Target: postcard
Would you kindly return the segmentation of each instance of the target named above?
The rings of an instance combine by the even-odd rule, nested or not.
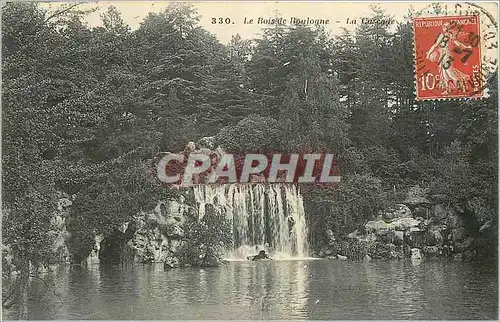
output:
[[[2,159],[2,319],[16,320],[498,320],[498,2],[423,2],[139,1],[55,2],[2,2],[2,93],[1,97]]]

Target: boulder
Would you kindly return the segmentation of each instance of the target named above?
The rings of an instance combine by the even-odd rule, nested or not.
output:
[[[450,215],[450,211],[449,211],[443,206],[439,204],[435,204],[437,205],[433,205],[430,210],[433,217],[434,218],[438,221],[446,220]]]
[[[162,238],[162,234],[159,227],[155,227],[152,231],[152,236],[155,241],[157,241],[161,242]]]
[[[157,214],[161,214],[162,217],[158,216],[158,221],[161,225],[161,218],[165,218],[163,219],[166,224],[172,224],[176,223],[181,225],[185,223],[186,219],[186,215],[188,214],[189,209],[183,204],[184,200],[184,196],[180,196],[183,197],[178,200],[170,200],[167,202],[163,203],[156,208],[155,211]]]
[[[66,221],[64,216],[59,213],[57,213],[53,218],[52,216],[51,223],[50,221],[52,227],[51,228],[58,231],[66,229],[65,228],[65,223]]]
[[[185,152],[191,152],[195,150],[196,148],[196,144],[194,142],[190,141],[190,143],[189,141],[185,148]]]
[[[326,258],[328,256],[325,254],[325,250],[328,248],[323,247],[319,249],[319,250],[315,252],[316,257],[322,258]]]
[[[399,218],[412,217],[411,211],[406,205],[402,204],[399,204],[394,207],[386,211],[386,212],[382,213],[382,219],[389,222],[395,219]]]
[[[403,259],[407,256],[405,254],[403,245],[399,245],[401,246],[396,246],[395,253],[395,258],[398,259]]]
[[[399,218],[399,219],[392,222],[392,225],[395,230],[407,230],[418,226],[421,222],[420,220],[412,218],[406,217],[402,218]]]
[[[146,232],[139,232],[135,234],[133,239],[128,243],[130,248],[134,250],[137,261],[144,263],[155,262],[156,248],[154,244],[154,235],[149,231]]]
[[[185,234],[183,229],[178,225],[171,225],[167,227],[167,231],[166,235],[171,238],[174,239],[181,239]]]
[[[141,228],[146,229],[157,226],[158,222],[158,218],[157,218],[156,214],[152,213],[147,213],[149,214],[145,214],[143,219],[143,223],[140,223]]]
[[[177,253],[182,246],[182,241],[175,239],[171,239],[169,243],[169,251],[173,253]]]
[[[414,260],[421,260],[425,257],[424,256],[421,250],[417,248],[412,248],[411,251],[411,259]]]
[[[378,235],[384,235],[390,230],[395,230],[404,231],[413,228],[417,227],[423,221],[409,217],[404,217],[402,218],[398,218],[389,223],[388,223],[383,220],[378,220],[368,221],[365,225],[365,231],[368,233],[373,232]]]
[[[374,232],[376,233],[381,231],[382,230],[388,230],[392,228],[392,225],[382,220],[377,220],[375,221],[368,221],[365,225],[365,230],[368,232]]]
[[[323,256],[325,257],[336,256],[336,252],[337,253],[334,249],[331,248],[327,248],[323,250]]]
[[[333,245],[335,243],[336,239],[332,230],[330,229],[328,229],[325,231],[328,242],[329,245]]]
[[[98,255],[100,251],[100,245],[104,237],[102,234],[99,234],[94,236],[94,245],[87,260],[89,264],[92,264],[99,263],[99,260]],[[131,243],[131,241],[127,242],[130,243]]]
[[[62,211],[69,207],[73,204],[72,200],[69,198],[64,197],[59,199],[58,198],[58,203],[57,207],[58,211]]]
[[[393,213],[396,217],[397,218],[411,218],[412,216],[411,209],[410,211],[409,207],[404,204],[398,204],[396,207],[396,208]]]
[[[404,203],[413,206],[430,204],[430,201],[426,198],[427,190],[420,187],[420,186],[417,185],[410,188],[404,201]]]
[[[482,232],[486,231],[491,228],[492,221],[490,220],[489,220],[481,226],[479,230],[479,232],[484,233]]]
[[[198,149],[205,148],[212,150],[215,148],[215,137],[211,136],[207,137],[204,137],[199,140],[196,145]]]
[[[167,225],[167,218],[160,213],[154,212],[156,213],[152,214],[151,213],[150,220],[154,222],[153,226],[163,226]]]
[[[158,258],[154,261],[159,262],[164,262],[169,254],[169,242],[167,238],[163,236],[162,240],[160,243],[160,247],[159,258]]]
[[[360,239],[362,237],[358,235],[360,234],[359,233],[357,229],[356,230],[352,232],[347,235],[348,238],[356,239]]]
[[[252,183],[266,183],[267,181],[265,175],[261,174],[250,174],[249,181]],[[280,179],[281,178],[276,179],[279,181]]]

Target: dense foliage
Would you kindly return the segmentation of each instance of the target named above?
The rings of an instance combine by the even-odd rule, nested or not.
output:
[[[489,98],[482,100],[416,102],[413,90],[412,30],[409,22],[398,22],[397,26],[361,25],[332,38],[322,29],[302,26],[264,29],[262,38],[254,41],[241,39],[237,34],[227,46],[198,25],[199,17],[192,6],[175,3],[162,12],[149,14],[137,30],[131,30],[112,6],[103,17],[103,27],[88,28],[85,23],[85,13],[76,5],[66,5],[53,12],[47,12],[34,3],[9,3],[4,5],[2,17],[2,116],[3,244],[12,245],[18,268],[26,267],[26,262],[37,264],[48,260],[48,226],[56,205],[54,198],[57,189],[75,196],[75,215],[68,227],[73,239],[75,261],[82,260],[90,251],[93,233],[108,233],[140,210],[148,208],[165,193],[151,179],[147,161],[160,151],[180,151],[191,141],[210,135],[230,151],[273,151],[300,152],[323,151],[337,155],[343,180],[338,190],[316,189],[304,194],[313,244],[324,242],[324,231],[327,227],[342,235],[370,218],[416,184],[429,190],[429,198],[454,208],[477,223],[477,227],[487,222],[497,225],[497,75],[491,75]],[[218,225],[201,222],[189,231],[207,234]],[[373,16],[381,19],[386,13],[374,7]]]
[[[182,265],[193,265],[201,267],[211,267],[219,265],[226,250],[233,246],[232,224],[226,216],[224,212],[219,212],[211,205],[207,205],[204,216],[198,221],[189,222],[186,232],[185,241],[181,248],[180,253],[179,260]]]

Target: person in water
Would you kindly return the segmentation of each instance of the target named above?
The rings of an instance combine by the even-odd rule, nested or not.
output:
[[[252,259],[252,261],[260,260],[265,259],[272,259],[270,258],[269,258],[265,251],[266,250],[262,250],[258,253],[260,254],[255,255]]]
[[[246,260],[252,260],[253,258],[254,257],[258,255],[252,255],[254,256],[249,256],[245,257],[248,259]],[[259,250],[259,246],[257,246],[259,245],[255,246],[255,253],[256,253],[258,254]]]

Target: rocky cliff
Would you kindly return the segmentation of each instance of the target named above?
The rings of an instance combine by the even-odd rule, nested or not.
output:
[[[475,257],[481,232],[475,232],[460,213],[440,204],[433,204],[424,197],[425,192],[416,187],[409,191],[408,195],[404,202],[379,214],[376,219],[366,222],[361,229],[356,230],[344,238],[335,237],[331,230],[327,231],[328,243],[317,253],[321,257],[339,258],[346,257],[354,260],[365,259],[378,259],[382,258],[399,259],[410,257],[418,252],[426,258],[441,257],[452,257],[457,260],[469,260]]]

